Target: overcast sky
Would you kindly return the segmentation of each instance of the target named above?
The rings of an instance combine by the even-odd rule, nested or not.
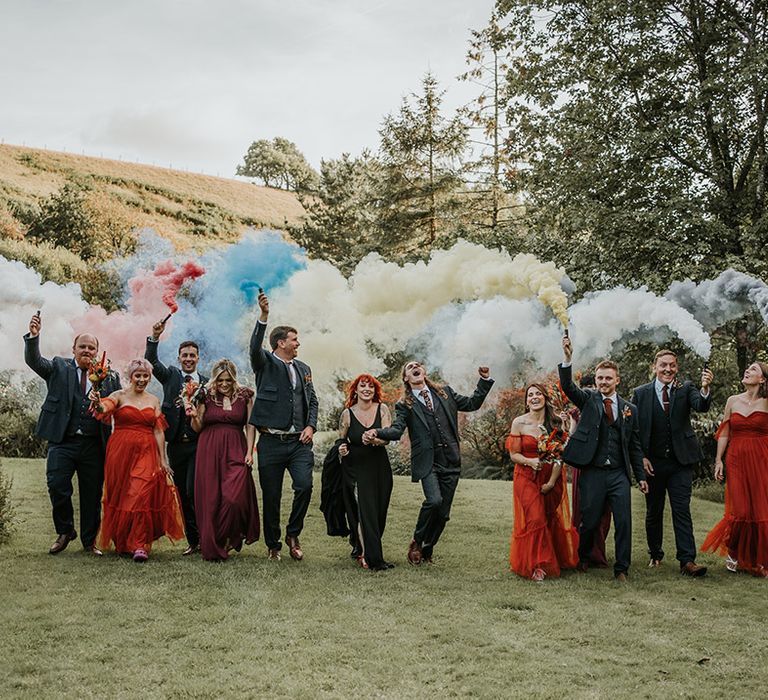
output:
[[[377,146],[382,117],[398,109],[404,96],[419,89],[424,72],[431,70],[446,90],[447,111],[470,100],[476,89],[455,79],[463,70],[470,29],[482,29],[494,6],[491,0],[0,0],[0,61],[2,81],[0,104],[0,138],[2,142],[76,152],[231,176],[249,145],[256,139],[282,136],[293,140],[316,168],[322,159]]]

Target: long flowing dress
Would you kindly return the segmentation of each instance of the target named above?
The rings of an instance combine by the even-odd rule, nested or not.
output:
[[[362,439],[363,433],[370,428],[381,428],[381,405],[379,405],[374,421],[371,426],[363,426],[350,409],[350,424],[347,435],[350,453],[341,461],[345,485],[345,496],[348,495],[347,512],[352,532],[362,550],[362,555],[369,569],[381,570],[389,568],[383,557],[382,538],[385,529],[388,509],[393,486],[393,480],[391,468],[385,446],[368,446],[363,444]]]
[[[251,467],[245,463],[247,444],[244,432],[248,417],[247,405],[254,392],[250,389],[240,388],[227,409],[224,401],[210,394],[206,395],[203,425],[198,441],[195,471],[195,511],[200,537],[201,554],[204,559],[215,561],[227,559],[229,549],[241,550],[243,542],[250,544],[259,539],[260,523],[256,491]]]
[[[154,433],[156,427],[165,430],[168,424],[162,414],[157,415],[152,407],[139,408],[129,405],[123,405],[116,409],[116,403],[109,398],[102,400],[106,411],[97,417],[105,423],[114,418],[114,429],[107,443],[104,470],[104,484],[102,502],[103,514],[97,539],[99,548],[106,549],[113,544],[118,553],[132,554],[139,548],[149,553],[153,542],[166,534],[172,542],[184,538],[184,524],[178,493],[170,477],[161,467],[158,445]]]
[[[548,482],[552,472],[552,464],[543,463],[541,469],[537,471],[519,464],[515,464],[513,488],[514,523],[510,549],[510,569],[520,576],[530,578],[536,568],[540,568],[550,577],[558,577],[562,569],[575,568],[578,562],[578,534],[572,525],[567,492],[566,470],[563,468],[554,488],[545,495],[541,494],[541,487]],[[537,438],[529,435],[516,436],[510,435],[507,439],[507,450],[517,452],[528,458],[538,458]]]
[[[757,575],[768,576],[768,412],[756,411],[746,416],[735,412],[719,428],[716,437],[729,436],[726,456],[725,515],[707,535],[701,547],[702,551],[717,552],[724,556],[728,554],[738,561],[738,568]]]

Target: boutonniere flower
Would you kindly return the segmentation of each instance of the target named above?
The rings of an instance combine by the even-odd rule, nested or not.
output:
[[[307,384],[312,382],[312,375],[308,373],[304,378],[305,383],[307,383]]]
[[[629,406],[625,406],[622,412],[622,415],[625,420],[629,419],[632,415],[632,411],[630,407]]]

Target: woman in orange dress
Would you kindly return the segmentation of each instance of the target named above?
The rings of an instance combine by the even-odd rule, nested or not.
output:
[[[709,533],[702,545],[702,551],[716,552],[726,556],[725,566],[730,571],[742,570],[768,579],[768,364],[755,362],[746,369],[742,381],[746,392],[728,397],[722,423],[716,435],[718,441],[714,473],[716,479],[720,481],[727,475],[725,490],[725,515]]]
[[[129,387],[112,393],[108,398],[101,399],[92,391],[91,398],[95,405],[96,417],[103,422],[114,420],[114,429],[107,443],[104,471],[103,512],[100,530],[97,538],[100,548],[106,549],[113,543],[117,553],[131,555],[134,561],[141,563],[147,560],[154,541],[166,534],[172,541],[182,539],[184,535],[183,519],[180,508],[178,493],[170,478],[171,471],[165,453],[164,430],[168,427],[157,398],[146,391],[152,375],[151,363],[143,359],[135,359],[128,365]]]
[[[558,577],[562,569],[575,568],[578,562],[578,535],[571,522],[566,483],[566,473],[561,462],[541,461],[538,451],[538,440],[544,427],[549,435],[553,429],[562,427],[562,420],[556,415],[543,385],[534,382],[525,388],[526,413],[514,419],[506,445],[514,464],[513,491],[514,524],[510,550],[510,569],[520,576],[542,582],[546,576]]]

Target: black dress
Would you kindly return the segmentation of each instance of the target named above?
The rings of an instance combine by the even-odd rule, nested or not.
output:
[[[350,539],[361,547],[364,559],[370,569],[381,570],[392,567],[383,558],[381,539],[385,528],[388,508],[393,485],[392,473],[386,449],[382,446],[367,446],[362,444],[362,434],[370,428],[381,428],[381,405],[379,405],[373,424],[369,426],[362,425],[350,408],[350,423],[347,435],[349,453],[342,461],[342,467],[345,483],[345,501],[347,501],[347,514],[352,531]]]

